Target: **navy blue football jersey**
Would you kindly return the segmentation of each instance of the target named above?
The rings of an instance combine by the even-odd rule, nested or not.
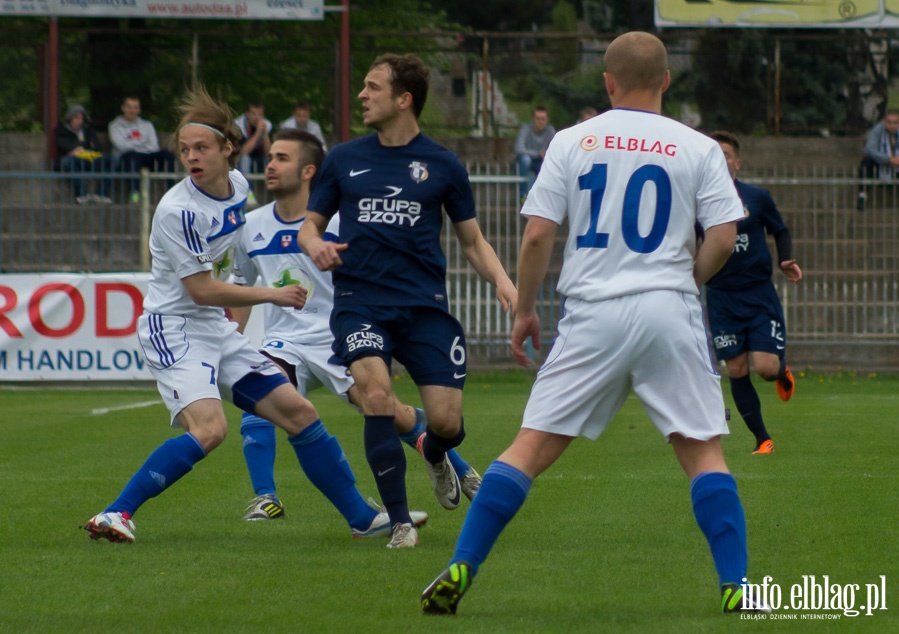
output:
[[[407,145],[396,147],[382,146],[376,133],[335,147],[326,156],[312,191],[308,208],[329,218],[340,212],[340,242],[349,244],[347,250],[341,253],[343,264],[333,271],[336,305],[441,306],[446,310],[446,260],[440,244],[444,208],[451,222],[457,223],[476,217],[475,204],[467,172],[455,154],[420,133]]]
[[[735,186],[747,212],[747,217],[737,223],[737,238],[733,253],[719,272],[708,281],[707,286],[713,289],[728,290],[748,288],[764,282],[770,282],[773,270],[772,259],[766,241],[766,233],[773,235],[786,229],[783,219],[770,194],[767,190],[735,180]]]

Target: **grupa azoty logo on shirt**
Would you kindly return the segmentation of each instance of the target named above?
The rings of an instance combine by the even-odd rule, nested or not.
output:
[[[403,191],[402,187],[386,185],[385,189],[389,192],[381,197],[367,197],[360,199],[358,206],[359,210],[358,221],[362,223],[383,224],[414,227],[421,217],[421,205],[418,201],[408,200],[401,197]]]

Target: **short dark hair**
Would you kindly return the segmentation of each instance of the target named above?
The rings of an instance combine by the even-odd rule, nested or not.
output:
[[[251,100],[247,102],[247,109],[252,108],[264,108],[264,104],[259,100]]]
[[[309,101],[297,101],[294,105],[294,110],[301,109],[311,112],[311,107]]]
[[[317,137],[306,131],[293,128],[285,128],[276,133],[273,138],[273,142],[281,140],[288,141],[293,141],[299,143],[301,152],[301,166],[312,164],[318,169],[322,164],[324,157],[324,150],[321,142]]]
[[[429,70],[420,58],[412,54],[399,55],[395,54],[385,54],[376,58],[370,67],[370,71],[380,66],[387,66],[391,71],[392,96],[397,96],[407,91],[413,98],[413,109],[416,119],[420,116],[427,99],[429,84]]]
[[[740,144],[738,138],[732,133],[726,131],[718,130],[710,133],[708,136],[717,142],[729,145],[734,149],[734,153],[738,156],[740,155]]]

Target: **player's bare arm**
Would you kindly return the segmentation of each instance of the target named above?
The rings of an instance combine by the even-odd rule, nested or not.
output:
[[[238,332],[243,333],[251,315],[252,307],[249,306],[245,307],[235,307],[230,309],[230,319],[238,324]]]
[[[181,281],[194,303],[200,306],[218,306],[232,308],[251,306],[264,303],[270,303],[284,307],[302,308],[305,303],[307,292],[305,288],[295,285],[290,285],[279,288],[253,287],[246,287],[219,281],[213,278],[210,272],[201,272],[181,279]]]
[[[494,249],[483,236],[476,219],[471,219],[453,225],[463,252],[467,259],[481,278],[493,284],[496,288],[497,297],[504,311],[515,314],[517,309],[518,293],[515,287],[498,258]]]
[[[327,227],[329,219],[323,215],[313,211],[307,211],[306,219],[299,231],[297,237],[298,244],[305,254],[310,257],[319,270],[326,271],[332,270],[343,264],[339,253],[347,249],[348,245],[344,243],[336,243],[324,240],[323,236]]]
[[[525,368],[531,362],[523,347],[524,341],[530,336],[535,349],[540,349],[540,321],[536,311],[536,307],[539,291],[548,270],[558,228],[556,222],[540,217],[534,216],[529,219],[524,232],[518,266],[518,275],[519,289],[518,306],[511,335],[512,354],[517,363]]]
[[[713,275],[719,271],[733,251],[736,240],[736,221],[718,225],[704,229],[705,235],[697,253],[694,265],[694,278],[698,288],[706,283]]]

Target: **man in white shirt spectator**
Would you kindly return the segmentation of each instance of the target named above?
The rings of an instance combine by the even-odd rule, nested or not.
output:
[[[279,129],[297,129],[307,131],[318,139],[322,144],[324,150],[327,151],[327,147],[323,135],[321,127],[317,121],[311,119],[311,110],[309,102],[298,101],[295,105],[293,114],[279,124]]]
[[[154,125],[150,122],[140,117],[141,105],[138,97],[129,95],[124,98],[121,106],[122,114],[114,119],[108,126],[109,137],[114,156],[118,159],[120,168],[124,172],[138,172],[145,167],[153,171],[175,172],[175,157],[172,151],[161,149]],[[131,179],[131,202],[138,202],[140,198],[139,178]]]

